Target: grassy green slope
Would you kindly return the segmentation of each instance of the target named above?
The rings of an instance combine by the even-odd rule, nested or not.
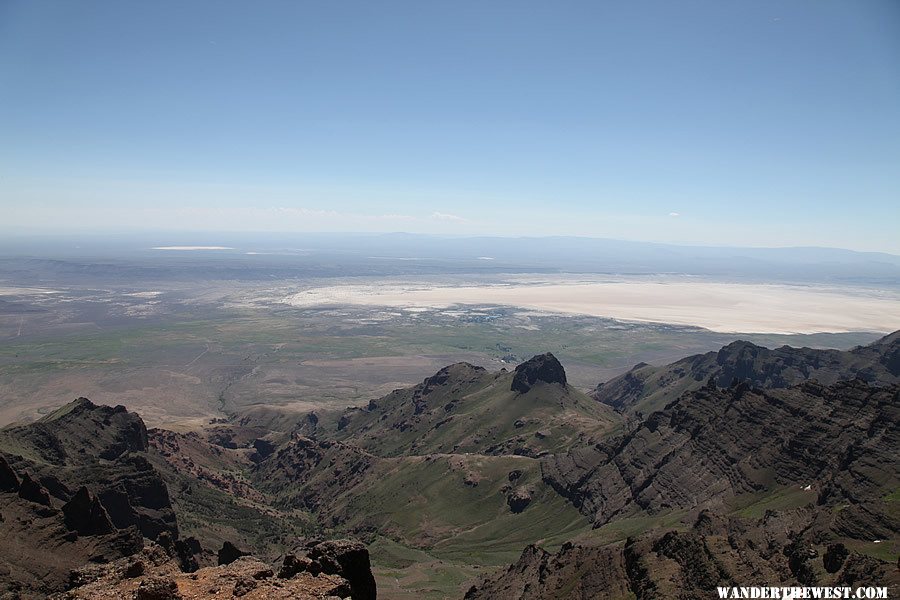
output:
[[[345,425],[335,436],[383,456],[418,455],[433,453],[468,453],[538,455],[562,450],[576,443],[588,443],[606,436],[619,426],[620,418],[614,411],[571,387],[540,382],[523,395],[510,389],[513,374],[508,372],[492,373],[461,363],[452,366],[415,387],[396,391],[380,400],[372,402],[368,408],[347,412]],[[445,370],[449,377],[445,382],[439,377]]]

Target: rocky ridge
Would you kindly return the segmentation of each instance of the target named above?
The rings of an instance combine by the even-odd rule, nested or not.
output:
[[[564,369],[552,354],[538,355],[510,372],[492,373],[465,363],[448,366],[419,384],[335,416],[308,415],[295,419],[292,433],[268,431],[262,413],[245,429],[236,418],[190,434],[145,429],[140,418],[121,407],[98,407],[81,398],[34,424],[0,429],[0,584],[3,591],[28,597],[68,590],[69,597],[202,598],[218,593],[235,597],[375,596],[366,547],[352,542],[295,541],[328,530],[364,536],[382,535],[414,548],[476,539],[485,522],[494,534],[547,525],[539,540],[571,524],[578,537],[553,554],[530,545],[514,566],[473,586],[469,597],[535,598],[596,596],[651,598],[704,597],[715,585],[731,582],[838,583],[893,576],[880,556],[898,540],[897,510],[900,385],[890,380],[896,361],[896,334],[839,360],[841,371],[828,371],[832,355],[770,351],[738,342],[715,354],[723,360],[704,382],[694,380],[700,369],[655,388],[665,404],[645,414],[647,395],[621,409],[626,419],[567,385]],[[222,547],[216,558],[196,540],[181,539],[176,512],[208,548]],[[789,384],[794,375],[835,372],[835,381]],[[8,543],[56,550],[17,556]],[[255,532],[272,543],[259,552],[250,533]],[[69,570],[91,562],[70,579]],[[622,522],[630,537],[615,533]]]
[[[754,387],[768,389],[789,387],[811,380],[827,385],[846,380],[858,378],[876,386],[900,383],[900,331],[880,339],[872,344],[847,351],[784,347],[769,349],[744,341],[736,341],[714,352],[690,356],[665,366],[651,366],[644,363],[636,365],[630,371],[597,386],[591,396],[628,415],[647,415],[661,408],[684,392],[699,389],[712,379],[718,387],[728,387],[733,380],[743,381]]]

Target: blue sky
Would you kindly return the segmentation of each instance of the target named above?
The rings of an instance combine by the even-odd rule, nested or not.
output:
[[[576,235],[686,243],[745,245],[816,245],[900,252],[900,2],[887,1],[527,2],[354,2],[350,1],[166,2],[4,0],[0,10],[0,232],[80,232],[150,230],[408,231],[451,234]]]

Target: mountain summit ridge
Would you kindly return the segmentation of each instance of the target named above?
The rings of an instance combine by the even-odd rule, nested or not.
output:
[[[0,586],[34,595],[62,591],[68,571],[89,560],[103,566],[83,575],[74,597],[133,589],[120,575],[134,570],[130,557],[147,555],[146,572],[131,583],[197,591],[196,582],[233,582],[235,595],[279,588],[279,578],[261,562],[322,541],[316,535],[337,533],[450,561],[478,551],[508,561],[511,542],[526,547],[516,564],[471,586],[467,598],[564,598],[605,593],[611,598],[696,598],[718,585],[757,584],[759,575],[783,585],[839,584],[896,580],[882,556],[897,546],[900,528],[893,502],[900,482],[896,448],[900,446],[900,382],[892,381],[893,358],[900,336],[893,334],[872,345],[845,352],[784,348],[770,350],[742,341],[662,367],[637,366],[602,393],[621,392],[619,412],[568,385],[563,365],[551,353],[539,354],[508,371],[491,372],[465,362],[448,365],[416,384],[352,409],[299,416],[286,431],[246,423],[240,415],[185,434],[145,427],[139,415],[79,398],[32,424],[0,428]],[[337,580],[317,579],[317,557],[294,555],[284,572],[303,571],[291,589],[326,589],[338,595],[352,592]],[[626,378],[652,369],[655,410]],[[233,568],[211,567],[212,549],[220,544],[236,561]],[[54,566],[40,560],[47,545],[57,549]],[[809,374],[827,374],[835,381],[815,381]],[[8,544],[28,550],[17,555]]]

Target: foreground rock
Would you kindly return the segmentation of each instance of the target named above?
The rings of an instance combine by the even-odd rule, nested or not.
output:
[[[144,600],[196,600],[210,598],[242,598],[246,600],[287,599],[351,598],[355,600],[376,600],[375,582],[370,569],[368,552],[362,543],[347,540],[314,543],[306,545],[306,552],[299,556],[292,554],[286,556],[280,569],[276,569],[252,556],[241,556],[227,564],[203,568],[191,573],[183,572],[174,558],[159,545],[152,544],[136,555],[107,564],[87,566],[72,574],[70,590],[50,597],[56,600],[94,599],[99,600],[127,599]]]
[[[243,557],[227,565],[204,568],[190,574],[181,572],[176,563],[158,546],[153,545],[136,556],[105,565],[88,567],[77,572],[73,579],[74,586],[71,590],[50,597],[56,600],[119,600],[123,599],[146,600],[196,600],[210,598],[243,598],[247,600],[260,600],[274,598],[308,599],[334,597],[349,598],[349,583],[339,576],[322,574],[317,576],[307,573],[299,573],[290,579],[282,579],[274,576],[272,569],[264,563],[252,557]]]
[[[376,584],[371,568],[368,550],[362,543],[350,540],[335,540],[315,544],[308,546],[308,558],[320,564],[323,572],[329,574],[338,574],[347,579],[351,587],[352,596],[354,600],[376,600]]]

